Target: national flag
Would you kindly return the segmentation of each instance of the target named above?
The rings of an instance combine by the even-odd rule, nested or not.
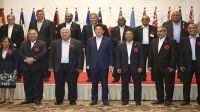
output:
[[[26,36],[26,35],[25,31],[26,33],[25,28],[25,22],[23,13],[23,9],[21,9],[20,14],[20,19],[19,23],[23,28],[24,32],[24,36]]]
[[[0,26],[6,24],[5,16],[4,13],[4,9],[0,9]]]
[[[191,6],[189,17],[189,21],[193,21],[194,19],[193,6]]]
[[[157,7],[155,7],[153,19],[153,26],[157,27],[158,25],[157,10]]]
[[[169,21],[171,20],[171,8],[170,6],[168,10],[167,21]]]
[[[79,22],[78,13],[77,8],[75,8],[75,15],[74,22],[77,23]]]
[[[32,13],[30,23],[35,21],[36,19],[35,9],[34,7]]]
[[[144,7],[143,14],[143,16],[147,16],[146,11],[146,7]]]
[[[181,6],[179,6],[179,10],[181,17],[181,21],[182,19],[182,15]]]
[[[131,28],[135,28],[135,17],[134,8],[132,8],[131,16],[130,21],[130,26]]]
[[[98,17],[99,15],[98,23],[103,23],[102,17],[101,8],[99,8],[99,10]]]
[[[54,23],[56,26],[57,28],[60,23],[59,22],[59,17],[58,10],[57,7],[54,15]]]
[[[122,8],[120,6],[119,16],[123,16],[122,12]]]
[[[88,7],[88,10],[86,20],[86,24],[90,24],[90,11]]]

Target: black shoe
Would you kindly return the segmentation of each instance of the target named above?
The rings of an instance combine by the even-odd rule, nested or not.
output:
[[[63,101],[57,101],[53,104],[58,105],[62,105],[63,103]]]
[[[70,101],[70,105],[76,105],[76,101]]]
[[[0,104],[1,104],[5,103],[5,99],[4,101],[1,101]]]
[[[198,105],[200,105],[200,101],[196,101],[198,102]]]
[[[109,102],[107,101],[103,101],[103,105],[108,106],[109,104]]]
[[[183,101],[181,104],[182,106],[189,105],[191,103],[188,101]]]
[[[39,106],[40,104],[41,106],[41,100],[36,100],[35,103],[35,105]]]
[[[22,102],[20,103],[22,104],[30,104],[35,102],[27,100]]]
[[[155,105],[158,104],[163,104],[165,102],[163,101],[155,100],[157,101],[153,101],[151,104]]]
[[[141,102],[140,101],[136,101],[136,105],[139,106],[141,105]]]
[[[92,105],[96,105],[97,103],[98,102],[94,100],[89,104]]]
[[[119,79],[113,79],[112,82],[119,82]]]
[[[91,82],[91,80],[89,79],[87,79],[86,82]]]
[[[130,103],[127,101],[122,101],[122,105],[126,105]]]
[[[165,101],[164,104],[164,106],[170,106],[172,103],[169,101]]]

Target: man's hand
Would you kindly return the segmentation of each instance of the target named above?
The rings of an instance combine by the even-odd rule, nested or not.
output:
[[[14,75],[17,75],[17,70],[15,68],[14,73]]]
[[[180,71],[183,72],[185,71],[185,67],[181,66],[183,67],[180,67]]]
[[[142,68],[138,68],[137,72],[138,70],[138,73],[142,73]]]
[[[81,73],[84,71],[82,69],[78,69],[78,72]]]
[[[88,66],[86,66],[86,69],[89,70],[91,68]]]
[[[148,67],[148,71],[151,71],[152,69],[152,67]]]
[[[169,67],[167,68],[169,72],[173,72],[174,70],[174,68]]]
[[[122,70],[121,69],[117,69],[117,73],[120,74],[122,73]]]
[[[53,68],[49,68],[48,70],[49,72],[53,72]]]
[[[109,66],[109,72],[113,72],[113,66]]]

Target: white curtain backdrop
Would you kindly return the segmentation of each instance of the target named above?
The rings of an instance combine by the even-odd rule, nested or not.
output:
[[[55,9],[58,8],[59,14],[60,22],[64,22],[64,16],[66,8],[68,8],[68,11],[74,14],[75,12],[75,7],[78,10],[79,22],[82,27],[85,24],[88,7],[90,8],[90,12],[97,12],[98,14],[99,8],[100,7],[101,7],[103,22],[105,24],[109,27],[110,26],[116,26],[120,7],[122,8],[122,12],[127,21],[126,25],[130,25],[130,19],[132,8],[133,6],[134,8],[135,14],[136,26],[141,25],[141,22],[140,22],[144,7],[146,7],[147,15],[151,17],[151,22],[152,24],[154,9],[156,5],[157,7],[158,23],[160,25],[167,20],[167,16],[168,8],[170,5],[172,11],[180,9],[179,8],[179,6],[181,6],[183,19],[184,21],[188,21],[190,9],[191,6],[195,7],[194,8],[194,19],[195,23],[199,22],[200,20],[200,11],[199,13],[200,7],[200,0],[0,0],[0,7],[5,9],[5,15],[9,14],[12,7],[15,17],[16,15],[16,23],[20,23],[19,22],[20,11],[22,7],[24,11],[25,23],[26,30],[28,28],[33,8],[37,9],[41,9],[44,8],[46,18],[50,20],[53,20]]]

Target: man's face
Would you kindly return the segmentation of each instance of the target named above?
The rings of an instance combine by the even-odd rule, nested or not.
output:
[[[38,21],[42,21],[45,17],[45,16],[44,12],[36,12],[37,19]]]
[[[28,39],[33,42],[34,41],[38,38],[38,34],[36,30],[29,30],[28,35]]]
[[[60,35],[61,33],[61,38],[64,40],[69,40],[71,36],[70,30],[68,29],[63,29],[62,31],[61,29]]]
[[[127,42],[131,42],[133,40],[134,36],[132,31],[126,31],[125,36],[125,38]]]
[[[71,22],[73,17],[71,13],[67,13],[65,16],[65,20],[68,24],[69,23]]]
[[[147,26],[149,25],[150,20],[148,16],[143,16],[141,20],[142,24],[142,25]]]
[[[188,27],[188,33],[193,36],[195,36],[197,34],[198,30],[196,25],[194,24],[189,24]]]
[[[7,19],[7,21],[9,25],[13,25],[15,23],[15,19],[11,16],[10,15]]]
[[[164,29],[165,28],[158,28],[157,31],[157,35],[160,39],[161,38],[165,37],[167,33]]]
[[[124,26],[126,22],[126,21],[124,17],[119,17],[117,22],[118,22],[119,27],[120,26]]]
[[[177,23],[178,22],[181,20],[181,15],[179,11],[176,11],[172,13],[171,17],[172,21]]]
[[[98,26],[95,28],[95,33],[97,37],[99,37],[103,36],[104,31],[102,27]]]
[[[94,15],[91,15],[90,17],[90,21],[92,25],[96,25],[98,22],[98,16]]]

